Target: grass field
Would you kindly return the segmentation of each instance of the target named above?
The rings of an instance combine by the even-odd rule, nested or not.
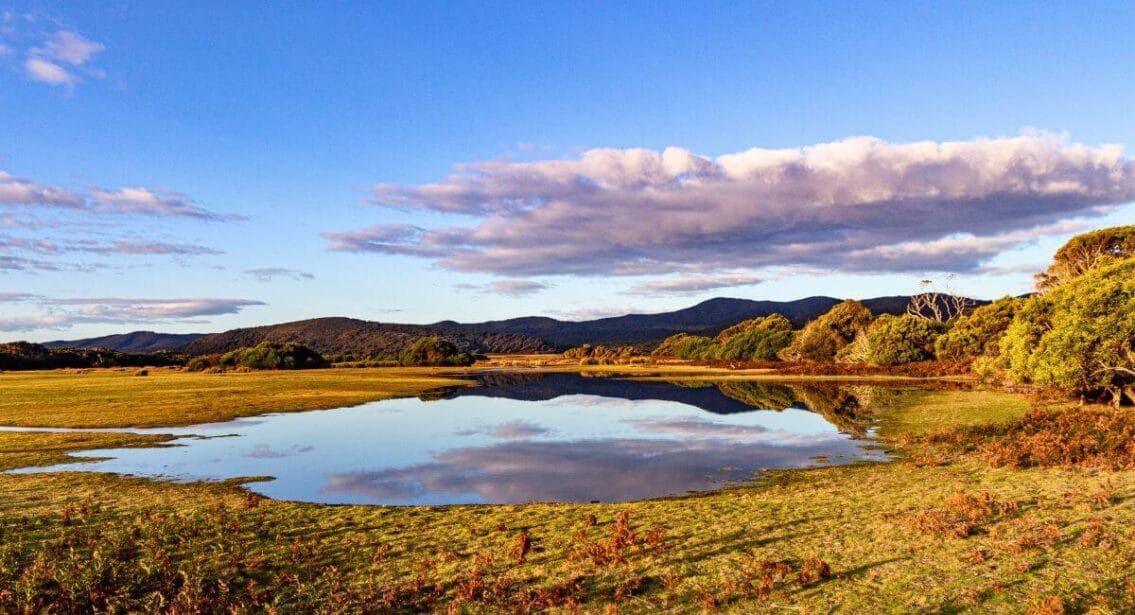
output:
[[[0,373],[0,425],[30,427],[103,428],[114,427],[165,427],[213,422],[266,413],[336,408],[400,396],[416,395],[433,388],[469,384],[440,374],[437,370],[418,368],[383,368],[379,369],[343,369],[296,372],[272,371],[212,374],[151,368],[145,378],[134,375],[137,370],[95,370]]]
[[[232,484],[175,484],[79,473],[0,475],[0,611],[36,611],[46,599],[59,611],[122,610],[332,612],[367,610],[494,612],[533,609],[634,612],[719,610],[727,612],[1130,612],[1135,606],[1135,586],[1128,581],[1135,556],[1135,473],[1066,468],[995,469],[977,455],[941,456],[915,438],[921,432],[994,421],[1011,421],[1029,409],[1023,399],[1008,393],[943,391],[903,394],[897,406],[880,411],[881,432],[902,457],[896,462],[775,473],[760,483],[696,496],[624,504],[434,507],[323,506],[264,500]],[[450,382],[421,370],[330,370],[289,374],[244,374],[225,377],[158,372],[148,379],[113,373],[0,375],[0,424],[155,425],[224,418],[262,411],[322,407],[417,392]],[[67,450],[153,443],[152,437],[99,433],[0,433],[0,468],[57,462]],[[212,391],[227,401],[194,407]]]

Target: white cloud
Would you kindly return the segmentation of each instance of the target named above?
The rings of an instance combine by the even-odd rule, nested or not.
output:
[[[1135,199],[1135,166],[1118,145],[1089,147],[1049,133],[1029,132],[1017,137],[949,142],[890,143],[866,136],[796,149],[772,150],[756,148],[711,159],[674,147],[663,151],[598,149],[585,152],[579,159],[530,162],[493,161],[459,165],[444,182],[414,186],[378,185],[371,197],[376,205],[479,217],[475,225],[434,229],[380,224],[357,232],[324,232],[332,250],[410,255],[427,258],[448,269],[520,276],[555,274],[582,275],[628,275],[711,272],[784,266],[861,272],[976,271],[992,256],[1013,248],[1071,218],[1098,216]],[[928,244],[934,249],[911,259],[916,244]]]
[[[92,41],[73,31],[59,30],[50,35],[40,46],[33,47],[27,50],[24,63],[26,76],[31,80],[71,88],[81,80],[80,74],[101,79],[103,73],[86,66],[93,57],[105,49],[102,44]]]
[[[72,31],[61,30],[54,33],[44,46],[34,51],[35,53],[76,66],[80,66],[88,62],[92,57],[105,49],[103,45],[85,38],[77,33]]]

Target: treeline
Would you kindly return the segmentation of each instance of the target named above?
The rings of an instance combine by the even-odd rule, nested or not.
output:
[[[42,345],[27,342],[0,343],[0,370],[39,370],[126,367],[153,367],[181,365],[185,360],[184,356],[168,352],[134,353],[99,349],[49,348]]]
[[[336,357],[326,358],[316,351],[304,345],[290,342],[264,342],[252,347],[242,348],[220,354],[211,354],[194,357],[186,362],[185,367],[187,371],[272,370],[303,369],[315,369],[329,367],[336,362],[342,362],[352,366],[389,365],[414,366],[469,366],[477,359],[474,355],[460,351],[454,344],[436,336],[426,336],[418,339],[398,357],[381,356],[358,362],[352,357]]]
[[[976,308],[948,295],[926,294],[914,297],[907,314],[876,316],[859,301],[847,300],[795,331],[787,318],[777,314],[746,321],[728,328],[715,337],[679,334],[667,338],[654,351],[652,356],[704,361],[789,362],[899,366],[925,361],[967,362],[984,378],[1031,385],[1053,392],[1112,403],[1135,402],[1135,225],[1101,230],[1073,238],[1056,253],[1052,267],[1037,276],[1039,293],[1023,298],[1007,297]]]
[[[0,370],[33,370],[171,366],[182,367],[187,371],[223,372],[228,371],[314,369],[329,367],[340,362],[350,365],[415,366],[469,366],[477,360],[477,356],[460,350],[455,344],[436,336],[427,336],[418,339],[399,355],[375,357],[362,361],[340,356],[326,357],[306,345],[290,342],[267,342],[222,353],[213,353],[191,357],[167,352],[132,353],[101,349],[53,348],[27,342],[0,343]]]

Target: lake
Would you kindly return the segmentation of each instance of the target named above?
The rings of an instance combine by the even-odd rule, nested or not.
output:
[[[762,470],[884,460],[885,454],[872,445],[870,409],[887,390],[874,387],[788,386],[760,382],[696,383],[644,382],[619,378],[505,373],[481,376],[479,386],[438,390],[418,398],[388,400],[342,409],[264,415],[227,422],[179,428],[121,430],[179,435],[170,446],[84,451],[74,457],[107,459],[15,472],[72,471],[106,472],[183,481],[270,475],[273,480],[250,483],[248,488],[271,498],[337,504],[429,505],[492,503],[625,501],[684,494],[746,480]]]

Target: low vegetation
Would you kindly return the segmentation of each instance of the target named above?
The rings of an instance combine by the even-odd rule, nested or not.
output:
[[[319,353],[305,346],[289,342],[282,343],[264,342],[254,347],[242,348],[218,355],[205,355],[192,358],[184,365],[187,371],[203,371],[207,370],[220,371],[235,369],[279,370],[284,369],[310,369],[326,367],[328,363]]]
[[[468,366],[473,364],[476,359],[473,355],[460,351],[454,344],[436,336],[422,337],[413,343],[400,357],[400,363],[404,366]]]

